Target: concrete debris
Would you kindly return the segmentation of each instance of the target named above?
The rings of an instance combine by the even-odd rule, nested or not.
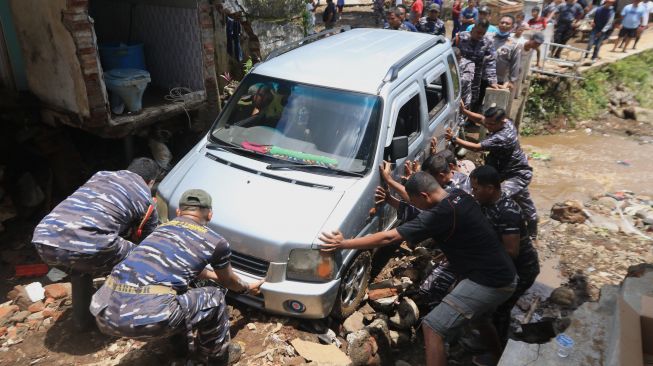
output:
[[[251,331],[255,331],[257,328],[257,326],[253,323],[249,323],[245,326]]]
[[[550,217],[555,220],[566,223],[581,223],[585,222],[589,215],[586,214],[582,205],[579,201],[570,200],[563,203],[557,203],[552,207]]]
[[[33,282],[24,287],[25,291],[26,291],[27,295],[31,302],[34,302],[42,300],[45,298],[45,291],[43,287],[40,282]]]
[[[373,365],[377,365],[381,364],[380,357],[378,353],[378,346],[374,337],[372,337],[368,331],[364,329],[354,333],[348,334],[347,339],[348,345],[347,352],[354,366]]]
[[[404,331],[396,331],[390,330],[389,333],[392,348],[397,348],[410,343],[411,339],[411,334]]]
[[[396,296],[382,298],[375,300],[371,300],[370,303],[373,308],[380,312],[385,313],[391,313],[394,308],[394,306],[399,297],[398,295],[394,295]]]
[[[319,365],[347,366],[352,365],[352,360],[334,345],[324,345],[302,340],[297,338],[291,341],[291,345],[294,347],[298,354],[308,361],[312,361]]]
[[[364,320],[364,315],[356,310],[355,312],[346,319],[343,324],[344,329],[346,334],[352,333],[361,330],[365,326],[363,322]]]

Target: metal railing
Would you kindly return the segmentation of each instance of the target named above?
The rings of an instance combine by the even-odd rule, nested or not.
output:
[[[572,46],[554,43],[543,43],[543,49],[542,66],[539,68],[531,67],[531,72],[534,72],[547,75],[579,79],[583,79],[580,75],[578,69],[585,58],[589,51]],[[572,56],[575,52],[579,55],[578,59],[568,57],[564,58],[551,56],[552,50],[556,50],[559,48],[561,49],[561,53],[566,49],[571,51]],[[556,70],[547,69],[547,62],[568,66],[572,72],[567,73],[563,73]]]

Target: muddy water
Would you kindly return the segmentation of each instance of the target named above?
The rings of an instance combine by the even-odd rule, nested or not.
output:
[[[550,161],[535,160],[531,158],[530,163],[534,170],[534,178],[529,188],[538,209],[543,214],[548,213],[554,203],[570,199],[587,200],[593,195],[608,191],[623,190],[630,190],[638,194],[653,195],[653,144],[641,145],[625,137],[613,135],[607,136],[576,131],[557,135],[526,137],[521,138],[521,144],[526,153],[536,152],[550,156]],[[627,165],[616,162],[625,161]]]

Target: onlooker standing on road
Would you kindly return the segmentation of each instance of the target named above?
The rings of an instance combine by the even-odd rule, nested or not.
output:
[[[420,18],[417,31],[434,35],[445,35],[445,25],[443,21],[439,19],[440,7],[436,4],[430,4],[428,11],[428,16]]]
[[[336,7],[337,5],[338,20],[342,17],[342,13],[344,8],[345,2],[345,0],[337,0],[337,2]]]
[[[400,18],[401,20],[409,31],[413,32],[417,32],[418,31],[416,27],[412,22],[407,19],[408,9],[405,4],[401,4],[396,7],[396,8],[400,13]]]
[[[520,12],[515,15],[515,21],[513,27],[514,28],[510,31],[513,33],[517,32],[519,30],[523,31],[531,29],[528,23],[525,19],[525,14],[524,12]]]
[[[643,19],[642,23],[638,29],[637,34],[635,41],[633,45],[633,49],[636,49],[636,46],[640,38],[642,33],[648,28],[650,13],[653,12],[653,1],[647,0],[641,2],[645,9],[644,19]]]
[[[478,21],[478,14],[479,16],[478,10],[476,7],[476,0],[469,0],[467,6],[462,11],[460,18],[461,27],[460,31],[466,31],[468,26],[474,24]]]
[[[386,13],[387,23],[384,29],[396,30],[405,31],[410,31],[406,25],[401,19],[401,9],[393,7],[389,9]]]
[[[597,60],[599,53],[599,51],[603,41],[608,38],[609,33],[612,28],[615,15],[615,11],[613,6],[615,0],[605,0],[603,6],[593,8],[587,15],[588,18],[592,19],[592,29],[590,33],[587,49],[588,53],[584,56],[587,57],[594,46],[594,51],[591,60]]]
[[[452,40],[455,39],[456,34],[460,31],[461,27],[461,23],[460,19],[462,8],[462,0],[454,0],[452,8],[452,15],[453,25],[452,36]]]
[[[415,25],[416,24],[417,24],[422,15],[424,9],[424,5],[422,0],[414,0],[411,6],[410,11],[410,16],[409,21]]]
[[[325,29],[329,29],[334,27],[336,20],[336,9],[335,5],[332,0],[327,0],[326,7],[323,13],[322,18],[323,21],[325,25]]]
[[[490,20],[491,11],[489,7],[485,6],[483,6],[478,9],[478,16],[477,23],[482,21],[483,20]],[[486,33],[490,34],[498,32],[498,28],[494,25],[490,24]],[[474,24],[471,24],[467,26],[466,31],[470,32],[474,27]]]
[[[542,31],[531,34],[530,39],[522,38],[518,41],[522,46],[520,65],[520,75],[518,84],[516,89],[515,98],[517,98],[521,93],[521,88],[525,79],[529,75],[533,54],[537,55],[536,66],[540,67],[540,53],[539,48],[545,41]]]
[[[315,12],[317,7],[313,0],[306,0],[306,6],[305,10],[307,14],[306,16],[308,17],[307,22],[307,34],[310,35],[315,33],[314,26],[315,28]]]
[[[584,13],[583,9],[580,5],[576,3],[576,0],[565,0],[565,4],[560,4],[557,8],[557,15],[556,24],[554,30],[554,43],[563,45],[567,43],[569,39],[573,36],[574,30],[577,26],[579,21]],[[552,52],[553,57],[559,58],[562,51],[562,47],[553,47]]]
[[[540,16],[540,8],[538,7],[534,7],[531,11],[532,18],[528,20],[528,25],[531,30],[538,31],[543,31],[546,29],[547,25],[548,22],[546,18],[542,16]]]
[[[634,0],[632,4],[627,4],[622,10],[621,14],[622,18],[621,23],[622,27],[619,33],[619,38],[612,50],[614,53],[623,37],[623,47],[622,52],[626,52],[628,45],[632,39],[636,38],[638,29],[643,23],[645,15],[648,10],[641,2],[641,0]]]

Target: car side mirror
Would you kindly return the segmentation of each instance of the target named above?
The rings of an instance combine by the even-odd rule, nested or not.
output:
[[[391,161],[395,162],[408,156],[408,136],[399,136],[392,139],[390,155]]]

